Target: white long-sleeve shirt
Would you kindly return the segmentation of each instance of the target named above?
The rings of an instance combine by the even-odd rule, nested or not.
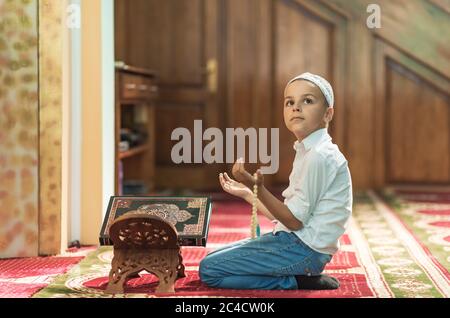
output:
[[[293,214],[297,218],[304,224],[300,230],[294,232],[303,242],[313,249],[321,253],[333,255],[339,248],[339,239],[345,231],[349,217],[351,216],[353,199],[351,177],[347,161],[336,145],[331,142],[332,138],[327,131],[327,127],[313,132],[300,142],[296,141],[293,146],[296,152],[292,171],[289,177],[289,185],[283,192],[284,202]],[[273,233],[280,231],[293,232],[277,221]]]

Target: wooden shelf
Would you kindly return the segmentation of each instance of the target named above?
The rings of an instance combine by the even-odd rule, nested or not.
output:
[[[155,175],[155,106],[158,89],[154,71],[134,67],[121,63],[117,63],[115,77],[115,113],[116,117],[115,124],[115,194],[123,193],[123,180],[135,180],[141,182],[147,186],[150,192],[153,190]],[[119,151],[119,144],[121,139],[120,128],[135,129],[145,134],[148,137],[144,144],[134,147],[122,152]]]
[[[149,145],[141,145],[143,146],[134,147],[128,150],[123,152],[119,152],[119,159],[123,159],[137,155],[149,150]]]

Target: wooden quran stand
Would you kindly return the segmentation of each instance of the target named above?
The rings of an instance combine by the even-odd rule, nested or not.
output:
[[[174,226],[163,219],[159,217],[136,211],[131,211],[115,220],[111,225],[109,232],[114,246],[114,256],[112,262],[112,267],[109,276],[109,282],[105,293],[115,294],[124,292],[124,285],[129,278],[136,277],[140,271],[144,270],[155,275],[159,278],[159,284],[155,293],[175,293],[174,286],[176,280],[185,276],[181,253],[176,230]]]

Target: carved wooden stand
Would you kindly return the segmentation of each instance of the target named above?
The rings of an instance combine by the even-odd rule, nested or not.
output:
[[[144,270],[155,275],[159,278],[159,284],[155,293],[166,293],[175,292],[174,285],[176,280],[185,276],[180,249],[177,238],[177,232],[173,225],[165,221],[161,218],[136,211],[137,212],[128,212],[127,214],[116,219],[111,225],[109,233],[114,245],[114,256],[112,262],[112,267],[109,276],[109,282],[106,291],[108,293],[123,293],[124,289],[124,285],[128,278],[135,277],[140,271]]]

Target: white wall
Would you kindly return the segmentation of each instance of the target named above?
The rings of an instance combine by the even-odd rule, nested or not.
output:
[[[71,88],[70,101],[71,105],[70,112],[70,167],[69,180],[70,188],[69,205],[70,217],[69,221],[70,225],[70,237],[69,241],[79,240],[81,233],[81,173],[82,129],[82,111],[81,98],[82,94],[81,87],[81,29],[70,29],[70,48],[71,58],[70,77],[71,81],[70,90]],[[81,0],[71,0],[70,3],[80,5]]]
[[[69,112],[68,123],[69,127],[68,136],[69,144],[68,148],[69,154],[67,179],[62,181],[68,184],[68,241],[81,240],[82,227],[82,176],[83,130],[82,79],[83,75],[82,46],[82,34],[91,30],[83,30],[81,25],[80,29],[69,29],[68,46],[70,59],[68,71],[69,75]],[[102,217],[105,213],[110,196],[114,194],[114,131],[115,115],[114,98],[115,94],[114,71],[114,0],[101,0],[101,82],[102,141]],[[81,0],[69,0],[70,4],[84,5]],[[61,250],[64,251],[64,245]]]
[[[115,70],[114,65],[115,61],[114,48],[114,0],[102,0],[101,6],[102,18],[101,24],[102,30],[102,98],[103,136],[102,140],[103,152],[102,156],[103,182],[103,216],[105,215],[110,196],[114,195],[114,174],[115,168],[114,153],[115,131],[114,133],[115,115]]]

